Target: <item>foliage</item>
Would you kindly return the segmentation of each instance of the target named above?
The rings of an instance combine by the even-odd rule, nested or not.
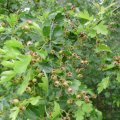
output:
[[[90,1],[76,0],[25,0],[0,0],[0,36],[1,40],[0,49],[0,96],[0,119],[5,120],[82,120],[104,120],[114,119],[119,120],[119,114],[120,98],[119,94],[120,86],[119,88],[120,80],[120,49],[116,49],[115,47],[119,41],[113,42],[113,39],[117,38],[114,33],[113,29],[117,30],[119,27],[116,18],[120,12],[116,12],[119,8],[116,1],[111,0],[107,0],[102,3],[100,3],[94,0]]]

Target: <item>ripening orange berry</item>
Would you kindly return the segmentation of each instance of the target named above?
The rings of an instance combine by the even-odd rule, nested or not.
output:
[[[75,57],[78,55],[75,53],[73,53],[72,56]]]
[[[68,87],[69,86],[67,81],[64,81],[63,84],[64,87]]]
[[[37,57],[39,55],[35,52],[33,52],[32,55],[33,57]]]
[[[34,83],[38,82],[36,81],[38,80],[34,78],[32,81]]]
[[[78,74],[77,77],[77,79],[82,78],[84,76],[82,74]]]
[[[28,25],[29,24],[32,24],[32,20],[27,20]]]
[[[88,96],[84,96],[85,101],[86,100],[90,98]]]
[[[81,58],[78,54],[76,57],[77,59],[81,59]]]
[[[82,96],[78,94],[76,97],[78,99],[82,98],[80,97]]]
[[[36,57],[36,62],[38,62],[42,59],[39,57],[37,59]]]
[[[12,104],[16,105],[17,103],[18,105],[19,101],[18,99],[13,99],[12,102]]]
[[[55,51],[53,50],[51,50],[51,54],[55,54]]]
[[[39,73],[38,76],[40,79],[44,74],[43,73]]]
[[[27,44],[27,46],[29,46],[33,44],[32,41],[28,41]]]
[[[20,109],[21,111],[25,111],[26,109],[26,107],[25,106],[21,106]]]
[[[80,37],[84,37],[85,35],[84,31],[83,33],[82,31],[80,34]]]
[[[92,98],[96,99],[98,97],[96,96],[98,95],[94,94],[93,93]]]
[[[60,86],[60,82],[59,81],[55,81],[54,83],[55,87],[59,87]]]
[[[72,77],[72,72],[68,72],[67,75],[68,77]]]
[[[66,69],[64,65],[63,67],[62,65],[61,70],[65,71],[65,69]]]
[[[82,96],[83,95],[86,95],[86,91],[81,91]]]
[[[76,7],[73,5],[71,7],[72,10],[75,10]]]
[[[4,28],[6,24],[3,22],[1,24]]]
[[[78,67],[76,70],[76,73],[80,73],[80,69]]]
[[[56,73],[56,70],[54,69],[53,68],[51,73],[54,74]]]
[[[73,90],[70,86],[67,91],[70,93],[74,92],[73,91]]]
[[[73,103],[73,99],[68,99],[67,102],[67,104],[72,104]]]
[[[31,92],[31,88],[29,87],[27,87],[26,90],[26,92]]]
[[[63,52],[63,50],[61,50],[60,49],[59,54],[62,54]]]
[[[57,75],[52,75],[51,78],[53,80],[57,80]]]
[[[24,30],[29,30],[30,29],[28,25],[25,25],[21,28]]]
[[[89,99],[85,99],[85,101],[86,103],[90,103],[90,100]]]
[[[59,80],[62,82],[66,81],[65,80],[62,76]]]
[[[88,64],[88,61],[86,60],[81,60],[81,64]]]

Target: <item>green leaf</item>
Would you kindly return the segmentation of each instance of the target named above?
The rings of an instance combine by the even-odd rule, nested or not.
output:
[[[40,83],[38,84],[40,88],[41,87],[47,94],[48,92],[48,78],[46,77],[42,77],[42,82],[44,83]]]
[[[29,26],[34,29],[38,32],[41,37],[41,41],[45,40],[44,39],[44,37],[43,32],[41,28],[37,23],[33,22],[32,25],[33,26]]]
[[[96,53],[104,51],[107,52],[113,52],[111,50],[108,46],[104,44],[99,44],[101,45],[97,46],[96,50],[95,48]]]
[[[109,70],[115,67],[115,65],[113,64],[109,64],[111,65],[107,65],[105,68],[101,69],[104,70],[102,71]]]
[[[36,96],[38,97],[33,97],[29,99],[30,103],[33,105],[37,105],[41,98],[40,96]]]
[[[4,32],[5,30],[5,28],[1,26],[0,28],[0,32]]]
[[[76,120],[84,120],[84,117],[85,113],[80,109],[82,108],[78,108],[78,109],[75,113]]]
[[[0,54],[5,54],[6,51],[2,49],[0,49]]]
[[[107,26],[105,25],[101,22],[102,23],[98,24],[95,28],[94,26],[94,30],[96,30],[98,34],[100,34],[107,35],[108,33]]]
[[[11,109],[10,118],[12,120],[16,120],[17,117],[19,112],[20,111],[18,107],[15,107]]]
[[[88,34],[88,36],[91,36],[89,37],[94,38],[96,35],[96,31],[94,30],[90,30]]]
[[[56,102],[54,102],[54,109],[52,115],[52,120],[56,120],[56,119],[61,113],[60,107],[58,103]]]
[[[80,34],[78,33],[83,32],[85,28],[84,27],[82,24],[80,24],[77,29],[77,33]]]
[[[27,57],[27,54],[26,56],[22,56],[18,59],[20,59],[20,61],[16,61],[15,63],[14,70],[16,73],[20,74],[25,72],[28,66],[29,65],[32,58],[29,54]]]
[[[17,14],[10,14],[10,15],[7,19],[8,22],[11,27],[14,27],[18,21],[18,17]]]
[[[103,113],[98,110],[96,108],[95,111],[97,115],[97,120],[103,120],[102,114]]]
[[[14,63],[9,61],[2,61],[1,64],[6,67],[13,68],[14,67]]]
[[[16,74],[15,72],[11,70],[12,71],[5,71],[1,73],[1,76],[0,83],[3,83],[11,80]]]
[[[117,73],[117,78],[116,79],[119,83],[120,81],[120,73]]]
[[[77,14],[75,16],[79,17],[83,19],[89,20],[93,20],[93,16],[90,17],[89,13],[87,12],[89,11],[84,10],[84,11]]]
[[[18,48],[22,49],[23,47],[22,43],[14,39],[12,40],[7,40],[5,43],[5,44],[7,47]]]
[[[57,38],[58,37],[62,37],[63,35],[63,30],[61,26],[56,26],[53,32],[54,32],[54,36]]]
[[[41,50],[37,52],[40,56],[41,58],[45,59],[46,58],[48,54],[47,51],[43,50]]]
[[[56,22],[60,24],[61,22],[62,24],[64,20],[64,16],[62,12],[58,12],[54,19],[55,19]]]
[[[44,26],[43,31],[44,36],[45,36],[49,37],[50,35],[50,26]]]
[[[74,92],[78,91],[79,89],[80,84],[81,86],[81,82],[78,80],[74,80],[72,83],[71,87],[73,88]]]
[[[19,50],[12,48],[8,48],[4,47],[5,53],[4,58],[7,59],[15,59],[21,54]],[[11,55],[11,53],[12,53],[12,54]]]
[[[80,106],[78,107],[82,106],[82,105],[84,102],[80,100],[79,100],[75,102],[77,106]]]
[[[22,95],[26,89],[29,84],[29,82],[31,79],[32,74],[32,70],[30,70],[32,69],[28,70],[27,74],[24,78],[23,82],[20,86],[17,92],[19,95]]]
[[[109,86],[109,79],[111,78],[107,77],[103,79],[102,80],[98,85],[98,89],[97,87],[98,95],[100,93]]]
[[[84,101],[84,104],[82,106],[82,111],[86,112],[84,113],[88,113],[92,112],[93,108],[92,104],[90,103],[86,104]]]

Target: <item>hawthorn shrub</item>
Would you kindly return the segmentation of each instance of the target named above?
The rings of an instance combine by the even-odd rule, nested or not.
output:
[[[80,5],[85,1],[74,0],[70,2],[63,0],[64,1],[47,0],[43,1],[37,0],[19,0],[9,0],[7,1],[1,1],[0,16],[0,35],[1,39],[0,50],[0,96],[0,119],[3,120],[72,120],[93,120],[114,119],[119,120],[119,115],[113,116],[111,111],[119,111],[120,101],[119,91],[120,73],[120,51],[115,52],[114,47],[114,43],[109,43],[109,39],[111,35],[111,29],[114,28],[113,23],[106,18],[113,16],[116,9],[116,2],[105,2],[101,4],[94,2],[89,4],[89,0],[85,2],[89,5],[84,8]],[[94,3],[94,7],[90,5]],[[110,115],[106,115],[107,113],[111,113]]]

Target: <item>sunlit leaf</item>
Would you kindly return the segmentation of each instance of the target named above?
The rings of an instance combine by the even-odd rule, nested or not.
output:
[[[20,74],[25,72],[27,68],[30,63],[31,59],[31,56],[30,55],[26,56],[28,55],[24,56],[22,56],[20,57],[20,61],[16,61],[15,64],[14,68],[15,72]]]
[[[5,30],[5,28],[4,27],[0,27],[0,32],[6,31]]]
[[[15,107],[11,109],[10,118],[12,120],[16,120],[17,117],[19,112],[20,111],[18,107]]]
[[[1,64],[6,67],[13,68],[14,67],[14,63],[9,61],[2,61],[2,63]]]
[[[82,111],[84,111],[86,113],[90,113],[93,109],[93,107],[91,103],[86,104],[85,102],[82,106]]]
[[[40,96],[36,96],[38,97],[33,97],[29,99],[30,103],[33,105],[37,105],[41,98]]]
[[[25,77],[24,78],[22,83],[19,88],[17,92],[19,95],[22,95],[26,89],[29,84],[30,79],[31,81],[32,70],[31,69],[29,70],[28,71]]]
[[[42,83],[37,84],[40,86],[38,87],[40,87],[46,92],[48,92],[48,78],[46,77],[42,77]]]
[[[58,117],[61,113],[61,112],[59,104],[56,102],[54,102],[54,109],[52,113],[52,118],[51,116],[52,120],[55,120],[57,116]]]
[[[102,80],[98,85],[98,86],[97,90],[99,94],[100,93],[109,86],[109,81],[110,83],[109,79],[111,78],[107,77],[103,79]]]
[[[43,50],[39,50],[41,51],[38,51],[38,55],[39,54],[41,58],[45,59],[46,58],[48,54],[47,51]]]
[[[116,79],[119,83],[120,81],[120,73],[117,73],[117,78]]]
[[[84,102],[80,100],[79,100],[75,102],[77,106],[80,106],[78,107],[82,106],[82,105]]]
[[[23,48],[23,46],[21,42],[14,39],[12,40],[7,40],[5,43],[6,46],[8,47],[19,48]]]
[[[81,86],[81,82],[78,80],[74,80],[72,83],[71,87],[73,88],[74,92],[78,91],[79,89],[80,84]]]
[[[7,19],[8,22],[11,27],[13,27],[17,24],[18,20],[18,15],[16,14],[10,14],[10,15]]]
[[[83,12],[80,12],[75,16],[79,17],[83,19],[89,20],[93,20],[93,16],[90,16],[88,12],[89,11],[84,10]]]
[[[1,73],[0,83],[3,83],[9,81],[14,77],[15,77],[16,73],[15,72],[11,70],[12,71],[5,71]]]
[[[104,44],[99,44],[99,46],[96,46],[98,47],[94,50],[98,53],[99,52],[105,51],[106,52],[112,52],[109,46],[108,46]]]
[[[75,116],[76,120],[84,120],[84,117],[85,113],[80,109],[82,108],[77,108],[79,109],[75,112]]]
[[[106,67],[102,69],[103,71],[108,70],[109,70],[115,67],[115,65],[113,64],[109,64],[111,65],[104,66]]]
[[[98,34],[100,34],[107,35],[108,33],[107,26],[105,25],[101,22],[101,23],[97,25],[94,29],[95,30],[96,30]]]
[[[94,30],[90,30],[88,36],[91,36],[89,37],[94,38],[96,35],[96,31]]]

